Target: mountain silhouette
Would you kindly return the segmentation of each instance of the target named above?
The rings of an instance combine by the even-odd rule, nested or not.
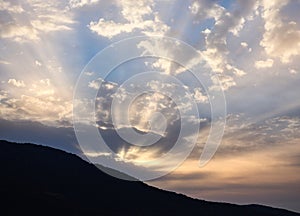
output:
[[[4,141],[0,141],[0,185],[1,206],[0,211],[1,215],[83,215],[87,216],[92,215],[198,215],[213,216],[217,215],[270,216],[295,216],[300,214],[291,212],[286,210],[257,205],[246,205],[244,206],[224,203],[210,202],[190,198],[183,195],[161,190],[147,185],[141,182],[126,181],[118,179],[106,174],[91,164],[83,160],[78,156],[59,150],[44,146],[31,144],[20,144]]]

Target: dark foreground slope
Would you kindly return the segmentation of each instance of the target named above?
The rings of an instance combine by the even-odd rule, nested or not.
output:
[[[245,206],[241,206],[230,204],[208,202],[189,198],[185,196],[160,190],[146,185],[140,182],[130,182],[117,179],[105,174],[95,167],[76,156],[62,151],[46,147],[30,144],[17,144],[4,141],[0,141],[0,215],[7,215],[118,215],[227,215],[241,215],[245,216],[249,215],[262,216],[281,215],[279,216],[300,215],[285,210],[277,209],[255,205]]]

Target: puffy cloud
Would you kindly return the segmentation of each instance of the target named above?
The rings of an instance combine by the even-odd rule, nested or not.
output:
[[[16,87],[26,87],[26,86],[23,80],[9,79],[8,82],[8,84],[10,84]]]
[[[44,123],[45,124],[54,125],[59,124],[59,121],[71,121],[72,105],[72,101],[66,101],[61,98],[53,96],[48,96],[36,97],[28,95],[20,95],[20,97],[11,97],[7,98],[3,101],[2,99],[0,104],[1,114],[1,118],[9,120],[30,120]]]
[[[216,20],[220,19],[220,18],[226,9],[220,5],[219,4],[218,5],[216,0],[210,1],[212,0],[196,0],[192,2],[192,3],[189,7],[190,12],[198,19],[196,20],[200,20],[212,18]]]
[[[289,72],[292,74],[298,74],[297,70],[293,69],[289,69]]]
[[[95,4],[99,2],[99,0],[70,0],[69,3],[70,7],[73,8],[79,8],[81,7]]]
[[[121,10],[122,15],[126,21],[125,23],[121,23],[111,20],[107,20],[101,17],[98,22],[91,22],[88,26],[92,31],[104,37],[110,38],[110,39],[122,33],[129,33],[135,30],[140,30],[143,34],[148,35],[161,35],[168,31],[169,27],[161,21],[157,13],[153,12],[152,8],[154,4],[153,0],[139,0],[135,1],[127,0],[118,1],[118,5]]]
[[[99,78],[95,80],[91,80],[93,81],[89,82],[88,87],[98,90],[101,86],[101,90],[109,91],[110,90],[115,90],[117,86],[117,84],[116,83],[104,81],[103,79]]]
[[[266,68],[271,68],[273,66],[274,60],[272,59],[268,59],[264,61],[263,60],[257,61],[255,62],[255,66],[257,69]]]
[[[236,82],[235,82],[233,77],[227,75],[222,74],[218,75],[212,76],[212,79],[213,85],[209,87],[209,90],[212,91],[218,91],[222,90],[220,89],[221,87],[224,92],[232,87],[236,86]]]
[[[245,42],[241,42],[241,46],[247,48],[248,46],[249,45]]]
[[[167,74],[171,74],[172,72],[172,62],[169,60],[163,59],[161,58],[159,59],[152,64],[153,67],[157,69],[159,69],[165,73]]]
[[[7,98],[8,96],[8,92],[3,90],[0,90],[0,101]]]
[[[197,101],[199,103],[207,103],[208,101],[208,97],[201,92],[203,91],[199,88],[195,88],[197,89],[194,89],[194,93],[193,96],[196,102]]]
[[[243,28],[246,21],[252,17],[258,6],[258,5],[256,0],[248,1],[239,1],[234,4],[234,11],[229,11],[220,5],[215,1],[197,0],[192,3],[190,9],[196,20],[201,20],[209,18],[213,18],[215,22],[213,27],[202,32],[205,38],[205,49],[202,51],[202,55],[208,64],[212,71],[219,74],[223,74],[220,78],[221,84],[224,84],[223,89],[226,90],[236,85],[234,78],[242,76],[247,73],[243,70],[235,65],[234,61],[229,58],[231,50],[230,51],[227,45],[227,38],[230,32],[237,37],[239,33]],[[249,46],[244,42],[241,46]]]
[[[25,40],[38,40],[38,34],[36,30],[29,25],[30,26],[23,26],[16,23],[2,23],[4,24],[0,24],[1,29],[0,32],[0,37],[12,39],[17,42],[22,42]]]
[[[1,22],[0,27],[0,37],[2,38],[11,39],[18,42],[23,42],[32,40],[35,41],[40,39],[41,34],[54,31],[69,30],[71,29],[70,24],[73,24],[72,14],[66,9],[64,7],[64,2],[51,1],[31,0],[26,2],[18,2],[18,4],[13,4],[6,2],[8,1],[1,2],[0,8],[4,13],[0,15],[5,17],[4,22]],[[26,7],[26,10],[22,9]]]
[[[101,87],[96,83],[89,86],[100,90],[96,100],[97,116],[97,120],[105,124],[101,126],[113,125],[113,114],[115,119],[117,119],[123,124],[113,126],[117,128],[128,127],[133,127],[141,131],[160,133],[161,124],[165,123],[162,121],[153,121],[157,113],[161,113],[167,122],[167,125],[173,124],[179,117],[178,109],[189,109],[191,105],[190,104],[189,98],[183,96],[181,97],[177,97],[179,95],[184,95],[184,92],[180,92],[180,88],[175,84],[154,80],[146,83],[148,91],[145,92],[145,86],[132,85],[128,88],[118,86],[114,83],[103,81],[101,81]],[[112,110],[112,104],[113,100],[121,100],[119,101],[132,100],[129,107],[115,107]],[[170,95],[163,93],[165,92],[172,92],[176,97],[180,99],[179,103],[175,103]],[[201,100],[201,102],[204,102],[205,96],[200,97],[200,92],[197,92],[197,99]],[[135,98],[132,98],[132,91],[142,93]],[[127,117],[130,121],[130,125],[125,124]],[[148,123],[151,122],[151,125]]]
[[[36,60],[35,61],[35,65],[38,66],[42,66],[42,63],[40,61]]]
[[[20,13],[24,12],[24,10],[21,5],[12,4],[11,2],[5,1],[1,1],[0,4],[0,11],[8,11],[12,13]]]
[[[257,7],[256,0],[251,1],[239,1],[237,4],[238,7],[232,12],[228,12],[223,8],[222,12],[219,16],[215,17],[215,24],[212,30],[205,32],[206,49],[203,53],[203,55],[214,72],[219,73],[225,73],[223,72],[231,73],[239,75],[246,74],[235,66],[229,61],[228,55],[229,51],[226,44],[227,36],[229,32],[233,33],[234,35],[238,35],[239,31],[242,29],[246,19],[253,13]]]
[[[119,3],[120,7],[122,8],[121,12],[124,18],[130,22],[132,23],[137,22],[143,22],[144,19],[142,18],[146,15],[150,15],[153,12],[151,7],[154,5],[154,1],[152,0],[140,0],[133,2],[129,0],[120,0]]]
[[[248,43],[244,42],[241,42],[240,45],[244,48],[248,49],[249,52],[253,51],[251,50],[253,49],[249,47]]]
[[[35,121],[50,125],[60,125],[59,121],[60,122],[71,122],[72,108],[73,107],[72,102],[70,98],[65,98],[57,91],[50,81],[50,79],[43,79],[35,81],[29,84],[25,85],[24,81],[20,80],[11,79],[7,82],[11,85],[18,87],[28,87],[21,90],[23,91],[11,91],[11,89],[8,91],[1,91],[0,98],[1,98],[0,102],[1,118],[8,120],[28,120]]]
[[[199,2],[195,1],[195,3],[194,1],[190,7],[189,5],[189,8],[192,14],[197,14],[199,12],[200,6]]]
[[[96,79],[98,80],[94,80],[90,82],[89,81],[88,87],[92,88],[97,90],[98,89],[100,88],[101,84],[103,81],[102,79]]]
[[[101,18],[100,18],[98,22],[91,22],[89,25],[89,29],[90,27],[91,31],[95,32],[99,35],[106,37],[110,39],[113,37],[122,33],[129,33],[133,31],[133,29],[139,28],[143,28],[144,27],[143,23],[134,24],[128,23],[123,24],[121,23],[116,23],[113,21],[106,21],[105,19]]]
[[[281,12],[283,8],[290,4],[295,4],[294,7],[300,7],[299,2],[295,2],[286,0],[281,1],[281,0],[272,1],[264,0],[263,3],[263,9],[262,16],[265,22],[264,26],[265,30],[262,41],[261,40],[260,44],[265,50],[268,55],[272,57],[277,57],[284,63],[289,63],[292,59],[293,56],[298,56],[300,53],[300,29],[298,24],[294,21],[295,17],[292,17],[288,14],[282,14]]]

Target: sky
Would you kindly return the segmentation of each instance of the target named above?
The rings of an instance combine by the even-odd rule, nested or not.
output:
[[[0,139],[22,142],[30,142],[47,145],[74,153],[92,162],[120,167],[137,175],[144,174],[148,184],[164,189],[182,193],[200,199],[243,204],[255,203],[284,208],[300,212],[300,60],[300,1],[296,0],[138,0],[134,1],[128,0],[51,0],[5,0],[0,2]],[[99,149],[86,131],[95,127],[110,148]],[[210,151],[209,160],[203,166],[199,166],[200,157],[204,151]],[[217,145],[208,147],[209,140]]]

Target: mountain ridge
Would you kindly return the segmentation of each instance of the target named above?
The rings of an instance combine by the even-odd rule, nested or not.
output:
[[[0,168],[1,188],[0,186],[2,210],[8,215],[18,215],[26,213],[33,215],[90,215],[180,215],[184,214],[211,215],[261,215],[265,216],[278,215],[295,216],[300,214],[285,210],[259,205],[238,205],[226,203],[209,202],[188,197],[184,195],[159,189],[140,182],[133,182],[117,179],[106,174],[101,171],[93,165],[83,160],[75,154],[68,153],[64,151],[45,146],[26,143],[20,144],[4,141],[0,141]]]

